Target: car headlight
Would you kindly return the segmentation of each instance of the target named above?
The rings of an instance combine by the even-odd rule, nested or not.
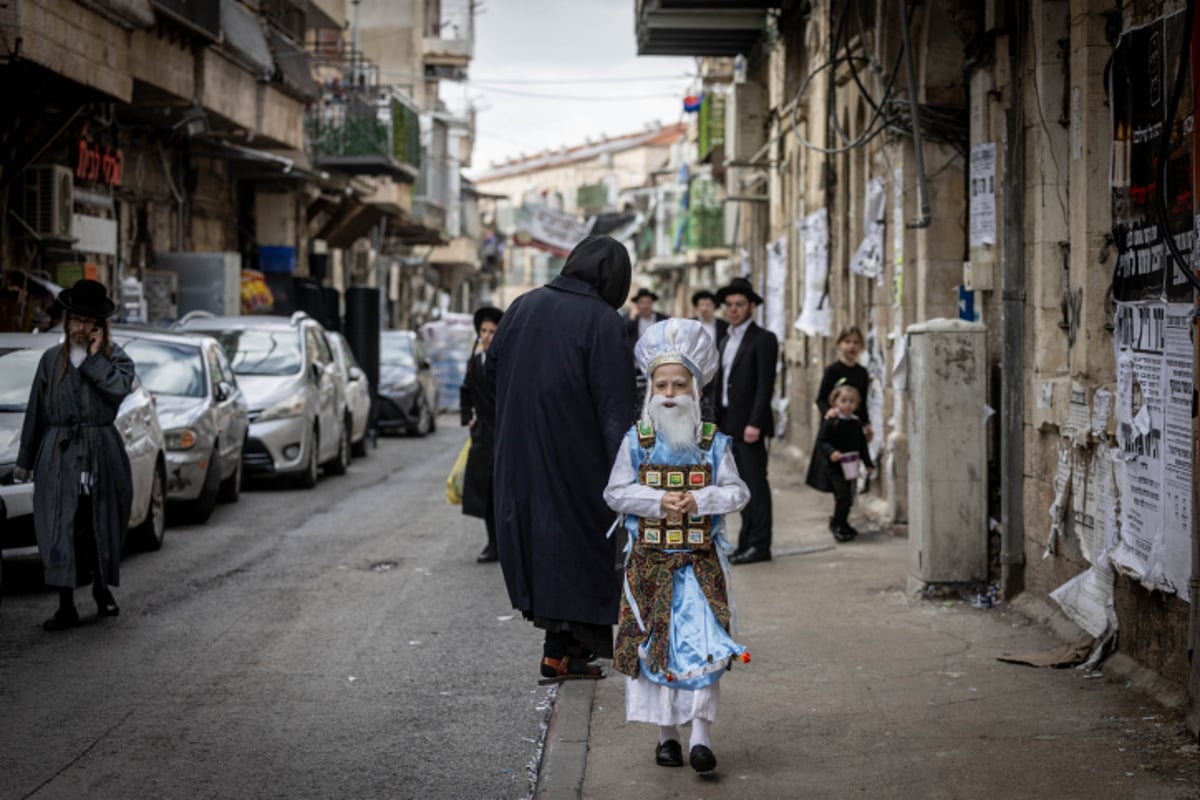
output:
[[[197,436],[195,431],[189,428],[180,428],[169,430],[164,432],[164,438],[165,444],[168,450],[188,450],[195,446],[197,440]]]
[[[258,421],[267,421],[294,417],[302,415],[304,411],[305,399],[303,392],[287,397],[264,409],[258,417]]]

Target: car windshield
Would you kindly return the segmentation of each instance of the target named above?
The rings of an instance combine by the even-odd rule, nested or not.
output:
[[[381,365],[397,368],[415,369],[416,366],[412,351],[412,345],[410,337],[394,336],[381,336],[380,361]]]
[[[188,345],[135,339],[126,341],[122,345],[127,355],[133,360],[136,373],[144,388],[154,394],[161,394],[200,398],[206,396],[202,355],[200,348]]]
[[[299,332],[292,330],[234,330],[210,333],[220,342],[230,361],[236,375],[290,375],[301,371],[302,355]]]
[[[0,412],[25,412],[30,391],[38,365],[44,351],[40,349],[0,349]]]

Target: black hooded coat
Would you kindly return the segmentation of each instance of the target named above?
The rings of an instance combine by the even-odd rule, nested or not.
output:
[[[625,247],[609,236],[589,236],[574,248],[561,273],[547,285],[522,295],[507,309],[488,350],[484,369],[496,388],[495,469],[494,483],[497,538],[500,560],[512,605],[539,624],[557,621],[609,627],[617,621],[621,576],[615,569],[615,540],[605,536],[615,517],[602,498],[613,460],[635,416],[634,376],[624,338],[624,324],[617,310],[625,301],[631,278],[631,265]],[[611,629],[606,642],[597,642],[600,654],[611,653]]]

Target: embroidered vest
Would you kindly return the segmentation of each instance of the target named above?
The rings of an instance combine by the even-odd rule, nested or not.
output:
[[[686,515],[671,513],[664,518],[638,518],[638,546],[653,549],[710,549],[712,545],[713,519],[710,515]],[[652,463],[648,460],[656,442],[655,432],[649,423],[639,421],[637,428],[638,443],[644,454],[642,462],[638,466],[638,481],[640,485],[665,491],[688,491],[701,489],[713,484],[713,467],[707,463],[677,465]],[[711,450],[717,429],[714,423],[703,423],[698,444],[702,451],[707,452]]]

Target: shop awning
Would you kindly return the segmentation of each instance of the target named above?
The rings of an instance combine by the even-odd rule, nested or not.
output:
[[[384,210],[374,205],[355,204],[345,208],[342,212],[329,221],[314,238],[325,240],[331,248],[349,248],[360,238],[367,236],[370,232],[386,215]]]
[[[260,21],[255,14],[235,0],[221,0],[221,25],[227,49],[253,69],[261,81],[270,81],[275,74],[275,63]]]
[[[304,163],[306,159],[301,152],[288,155],[251,148],[227,142],[208,141],[196,144],[196,156],[218,158],[239,163],[234,176],[243,180],[264,179],[277,179],[303,181],[320,181],[327,177],[327,174],[310,168]]]
[[[278,31],[271,29],[269,33],[269,43],[275,59],[284,90],[290,94],[307,102],[311,102],[320,98],[322,90],[312,76],[311,59],[307,52]]]
[[[156,21],[155,15],[149,0],[81,0],[82,4],[91,8],[103,16],[124,28],[132,30],[153,28]]]

